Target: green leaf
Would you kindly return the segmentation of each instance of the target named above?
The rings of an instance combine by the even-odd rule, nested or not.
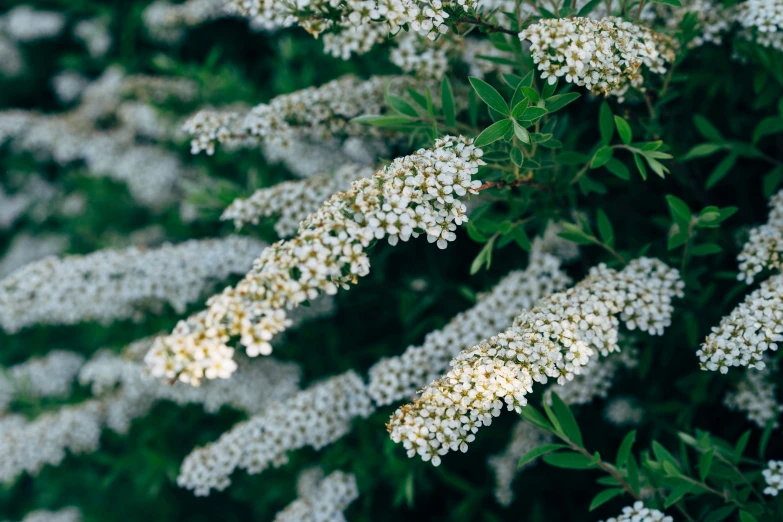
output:
[[[386,94],[386,102],[392,109],[401,114],[415,118],[418,117],[418,114],[412,105],[411,105],[404,99],[400,97],[392,95]]]
[[[721,143],[724,139],[720,132],[702,115],[696,114],[693,118],[694,123],[698,131],[703,138],[711,142]]]
[[[591,0],[582,7],[579,11],[577,15],[579,17],[585,17],[593,11],[596,7],[602,3],[602,0]]]
[[[667,195],[666,200],[671,214],[674,221],[679,225],[681,230],[683,231],[687,229],[691,221],[692,213],[689,207],[685,202],[673,195]]]
[[[529,132],[524,128],[516,121],[513,121],[514,132],[518,139],[524,143],[529,144],[531,141],[531,137]]]
[[[491,264],[492,256],[492,251],[494,247],[494,243],[496,236],[492,236],[476,257],[470,267],[470,275],[473,275],[481,269],[482,265],[486,265],[486,268],[489,269]]]
[[[768,117],[761,120],[754,130],[752,142],[755,145],[765,136],[783,132],[783,117]]]
[[[629,145],[633,141],[633,137],[632,130],[630,126],[625,119],[618,116],[614,116],[614,121],[619,135],[624,144]]]
[[[623,467],[627,462],[631,452],[634,443],[636,438],[636,430],[633,430],[626,435],[623,440],[618,450],[616,460],[616,465],[619,467]]]
[[[512,118],[516,119],[520,117],[524,111],[528,108],[529,104],[529,99],[523,99],[514,106],[511,114]]]
[[[777,418],[776,417],[769,420],[762,434],[759,444],[759,458],[764,460],[765,456],[767,447],[772,433],[775,429],[776,422]]]
[[[594,466],[591,458],[585,456],[579,453],[564,452],[562,453],[556,453],[547,455],[543,457],[544,462],[555,467],[570,469],[588,469]]]
[[[746,511],[742,510],[741,510],[739,514],[740,516],[740,521],[743,522],[758,522],[758,520],[752,515]]]
[[[595,496],[591,502],[589,509],[590,512],[612,499],[624,493],[624,489],[620,488],[613,488],[604,490]]]
[[[612,111],[607,101],[602,101],[599,112],[599,129],[602,142],[607,146],[611,144],[615,126],[614,124]]]
[[[710,449],[701,454],[699,461],[699,473],[701,482],[705,482],[708,475],[711,467],[714,454],[714,448],[710,448]]]
[[[655,2],[664,4],[676,7],[682,7],[682,3],[678,0],[652,0]]]
[[[704,520],[704,522],[720,522],[724,520],[730,516],[736,508],[736,506],[732,505],[730,506],[723,506],[715,510],[708,516]]]
[[[531,248],[531,243],[529,238],[523,226],[519,226],[515,227],[513,232],[515,241],[522,250],[529,251]]]
[[[469,80],[479,97],[491,108],[505,115],[509,115],[509,108],[506,102],[497,90],[481,79],[474,77],[470,77]]]
[[[579,227],[571,223],[563,222],[560,226],[564,229],[557,236],[581,245],[594,244],[596,240],[593,236],[587,234]]]
[[[545,416],[532,405],[528,405],[521,408],[520,414],[524,419],[538,427],[550,432],[554,431],[552,424],[547,420]]]
[[[689,238],[687,232],[679,232],[669,237],[667,243],[667,249],[672,250],[677,248],[683,245],[688,242]]]
[[[715,186],[718,182],[724,178],[733,167],[738,157],[734,154],[730,154],[721,161],[708,178],[705,184],[705,189],[710,189]]]
[[[714,243],[706,243],[694,246],[691,250],[691,254],[694,256],[704,256],[709,255],[716,254],[722,251],[722,248],[718,245]]]
[[[643,180],[647,180],[647,171],[642,158],[640,154],[634,153],[634,161],[639,172]]]
[[[566,93],[564,94],[556,95],[548,98],[545,102],[546,107],[550,114],[556,111],[561,109],[574,101],[582,95],[578,93]]]
[[[687,161],[693,159],[705,157],[709,156],[725,148],[725,146],[721,144],[711,143],[702,143],[691,148],[685,155],[680,158],[680,161]]]
[[[456,120],[456,115],[453,91],[448,78],[444,76],[441,86],[442,110],[446,125],[454,127]]]
[[[655,456],[657,460],[665,464],[668,463],[680,474],[680,465],[673,456],[666,448],[656,441],[652,441],[652,449]]]
[[[596,151],[592,159],[590,164],[590,168],[594,169],[606,165],[612,157],[615,150],[611,147],[607,146],[603,146]]]
[[[533,449],[526,453],[518,462],[517,467],[521,467],[533,460],[537,458],[561,449],[567,449],[569,446],[562,444],[548,444],[546,445],[540,446]]]
[[[684,485],[679,485],[673,488],[670,493],[667,497],[664,502],[664,507],[668,508],[675,504],[680,500],[687,494],[691,492],[692,488],[690,484],[682,484]]]
[[[750,438],[751,434],[751,430],[747,430],[741,435],[736,444],[734,450],[734,455],[736,460],[739,461],[743,454],[746,448]]]
[[[524,110],[518,119],[524,121],[529,121],[534,120],[541,117],[548,113],[547,109],[540,107],[529,107]]]
[[[583,446],[582,436],[577,422],[571,410],[555,392],[551,394],[553,410],[557,417],[566,436],[573,442],[579,446]]]
[[[508,119],[505,119],[494,123],[482,131],[475,141],[475,146],[482,147],[490,144],[502,138],[513,126],[512,121]]]
[[[764,176],[762,184],[763,195],[768,199],[772,195],[783,180],[783,167],[776,167]]]
[[[542,88],[542,98],[546,99],[550,98],[556,90],[559,83],[557,77],[550,76],[547,82],[545,82]],[[554,77],[554,81],[550,83],[550,82]]]
[[[628,482],[631,487],[637,494],[640,490],[640,480],[638,470],[638,466],[635,459],[633,455],[630,455],[628,458],[627,468],[628,472]]]
[[[612,158],[603,166],[613,174],[619,178],[625,180],[630,180],[630,172],[626,165],[621,161],[615,158]]]
[[[603,242],[605,244],[612,248],[614,247],[614,240],[615,242],[613,227],[608,217],[604,211],[599,208],[597,212],[597,225],[599,236]]]
[[[364,115],[350,120],[353,122],[374,126],[385,127],[391,127],[413,122],[411,118],[404,116],[396,116],[392,115],[388,116],[384,115]]]
[[[538,93],[535,89],[531,87],[521,86],[520,89],[523,94],[530,100],[530,102],[534,104],[538,102],[540,98]]]

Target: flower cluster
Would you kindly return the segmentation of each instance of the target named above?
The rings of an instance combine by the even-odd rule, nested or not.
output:
[[[58,255],[65,251],[69,245],[69,240],[66,235],[52,234],[40,234],[35,236],[25,233],[18,233],[13,238],[4,255],[0,261],[0,278],[3,278],[19,268],[29,263],[49,256]]]
[[[770,47],[778,51],[783,51],[783,3],[778,1],[762,0],[747,0],[736,7],[736,20],[744,30],[740,32],[739,37],[754,41],[765,47]]]
[[[783,406],[778,402],[776,397],[777,387],[774,378],[777,373],[777,364],[769,358],[765,358],[763,370],[747,369],[743,378],[737,385],[735,390],[728,392],[724,398],[724,403],[729,409],[747,412],[747,419],[754,423],[760,428],[765,428],[770,421],[774,421],[776,426],[779,424],[776,419],[783,410]]]
[[[275,516],[274,522],[335,522],[344,521],[343,512],[359,495],[356,479],[353,475],[340,471],[336,471],[324,478],[320,469],[316,468],[312,470],[306,470],[301,473],[297,484],[298,498]]]
[[[98,58],[102,57],[107,53],[111,46],[113,40],[110,31],[110,19],[105,17],[98,17],[80,21],[74,26],[73,33],[75,38],[83,43],[91,57]]]
[[[88,79],[74,70],[65,70],[53,77],[52,82],[52,87],[59,101],[64,104],[68,104],[77,100],[89,83]]]
[[[526,395],[532,391],[534,382],[545,383],[550,377],[562,384],[582,372],[596,351],[606,355],[619,350],[617,340],[620,319],[630,329],[660,335],[671,320],[673,298],[682,295],[683,284],[678,272],[655,259],[641,258],[631,262],[619,272],[602,265],[592,268],[587,278],[571,289],[553,294],[516,318],[512,328],[460,353],[451,363],[452,369],[444,376],[426,387],[418,400],[397,410],[387,426],[393,441],[403,444],[410,457],[417,455],[437,466],[446,452],[458,450],[465,452],[481,426],[490,424],[493,417],[499,416],[504,405],[510,410],[518,410],[527,403]]]
[[[140,76],[126,76],[120,69],[110,68],[97,80],[86,87],[82,94],[82,104],[69,112],[53,115],[45,115],[30,111],[0,111],[0,143],[12,138],[14,150],[31,152],[42,158],[50,157],[61,166],[83,161],[90,176],[105,176],[128,185],[130,192],[141,203],[156,210],[171,202],[179,179],[192,174],[191,170],[183,166],[177,155],[161,147],[146,143],[151,138],[157,140],[171,133],[167,125],[147,103],[164,100],[170,96],[185,99],[195,96],[195,85],[190,81]],[[119,124],[110,128],[102,128],[99,123],[110,116],[115,116]],[[146,103],[130,102],[125,98],[136,98]]]
[[[783,461],[777,461],[769,460],[767,469],[763,470],[762,474],[768,487],[764,488],[764,494],[773,496],[777,496],[780,491],[783,491]]]
[[[220,220],[232,220],[238,229],[247,224],[258,224],[261,218],[275,217],[274,229],[280,237],[295,235],[301,222],[314,212],[333,194],[350,188],[352,180],[371,177],[374,169],[355,164],[347,164],[336,169],[334,173],[327,173],[300,180],[283,182],[267,188],[259,189],[246,199],[236,199],[223,213]]]
[[[279,466],[287,462],[287,451],[309,446],[318,449],[340,438],[350,430],[350,423],[356,417],[367,417],[372,411],[372,406],[364,384],[357,373],[350,371],[314,385],[286,400],[270,405],[264,412],[237,425],[215,442],[194,451],[183,462],[178,482],[181,487],[194,490],[195,495],[208,495],[211,489],[222,490],[230,485],[229,475],[237,468],[241,468],[252,474],[260,473],[271,465]]]
[[[676,44],[674,40],[649,29],[615,17],[609,17],[599,20],[586,18],[556,19],[542,19],[521,32],[520,39],[529,41],[534,62],[542,72],[541,78],[553,83],[562,76],[568,82],[583,86],[597,94],[612,94],[622,97],[631,87],[642,90],[644,79],[642,74],[643,68],[652,73],[665,74],[667,64],[674,62]]]
[[[274,143],[266,141],[262,143],[262,151],[268,163],[282,163],[294,176],[304,178],[334,170],[347,162],[365,165],[375,164],[377,157],[382,156],[388,153],[388,149],[383,142],[375,140],[369,141],[355,136],[342,141],[336,140],[318,143],[307,140],[296,140],[282,144]]]
[[[365,81],[350,74],[316,87],[312,87],[275,97],[268,103],[258,105],[245,115],[232,110],[226,111],[203,110],[191,117],[184,125],[184,130],[192,137],[191,150],[194,154],[203,150],[212,155],[216,143],[238,146],[261,140],[282,146],[293,141],[309,139],[315,142],[329,141],[335,138],[355,136],[372,136],[378,133],[377,129],[349,121],[363,114],[376,114],[382,111],[387,85],[392,93],[404,92],[405,88],[416,86],[416,79],[404,76],[375,76]]]
[[[566,404],[575,405],[588,404],[596,398],[606,398],[616,375],[619,370],[635,367],[637,363],[636,350],[626,346],[620,353],[613,353],[601,359],[592,358],[583,369],[582,373],[575,375],[572,380],[562,383],[555,383],[546,390],[545,394],[546,400],[551,401],[551,394],[556,393]]]
[[[450,360],[460,352],[475,345],[485,338],[510,326],[514,318],[520,311],[531,307],[542,298],[564,287],[571,281],[560,269],[560,261],[552,256],[533,249],[528,267],[524,270],[514,271],[507,275],[472,308],[455,316],[444,328],[429,333],[420,346],[410,346],[401,356],[382,359],[369,369],[369,393],[377,405],[387,405],[413,396],[415,392],[447,371]]]
[[[730,366],[746,366],[760,370],[764,368],[763,356],[767,350],[777,351],[779,341],[783,341],[783,274],[772,277],[765,281],[728,315],[723,318],[717,327],[713,327],[711,332],[697,352],[702,370],[727,372]]]
[[[84,363],[84,359],[81,355],[71,352],[60,350],[53,350],[42,358],[34,358],[10,368],[4,373],[0,373],[0,412],[4,411],[15,395],[21,392],[26,393],[34,397],[64,397],[68,395],[77,374]]]
[[[756,275],[766,269],[783,270],[783,190],[772,196],[769,203],[771,209],[767,223],[750,230],[748,241],[744,244],[741,252],[738,256],[739,266],[738,280],[752,284]]]
[[[230,15],[224,9],[224,2],[217,0],[188,0],[182,3],[172,3],[166,0],[157,0],[147,5],[142,14],[142,19],[148,33],[154,40],[164,43],[177,43],[184,37],[186,28],[197,26],[209,21],[218,19]]]
[[[15,332],[27,326],[39,323],[52,324],[70,324],[94,320],[106,322],[116,319],[133,318],[143,309],[167,303],[181,314],[187,305],[196,301],[217,282],[232,274],[239,274],[246,271],[263,245],[257,240],[235,236],[225,238],[209,240],[191,240],[178,245],[167,245],[149,250],[133,247],[121,250],[105,250],[82,256],[69,256],[62,259],[49,258],[26,265],[0,282],[0,327],[9,332]]]
[[[0,16],[0,72],[9,78],[18,76],[24,72],[26,68],[25,59],[20,45],[36,41],[57,37],[61,32],[65,23],[65,18],[61,13],[36,10],[25,4],[14,8]]]
[[[495,487],[494,492],[497,502],[504,506],[508,506],[514,501],[514,493],[511,486],[514,478],[520,470],[531,465],[536,461],[527,462],[521,469],[518,465],[519,459],[535,448],[553,442],[553,435],[521,419],[512,429],[511,441],[504,451],[488,458],[488,465],[492,470],[495,476]]]
[[[647,4],[642,14],[642,20],[651,24],[659,23],[670,29],[675,30],[679,28],[687,16],[692,16],[696,23],[696,33],[693,39],[687,43],[689,48],[695,48],[708,43],[719,45],[723,42],[723,36],[731,27],[733,17],[733,9],[726,9],[721,2],[713,0],[684,0],[681,7],[674,7],[666,4],[652,3]]]
[[[656,509],[652,509],[645,507],[643,501],[637,501],[631,506],[623,507],[622,514],[617,517],[608,518],[606,522],[673,522],[673,518]]]
[[[635,400],[629,397],[617,397],[611,399],[607,404],[604,411],[604,418],[611,424],[618,427],[631,426],[637,426],[644,420],[644,411]]]
[[[354,181],[350,190],[336,194],[304,222],[294,238],[276,243],[263,251],[250,272],[236,285],[209,299],[207,310],[179,323],[172,335],[159,339],[146,358],[148,367],[153,375],[170,379],[175,378],[197,385],[202,378],[228,378],[234,369],[233,350],[226,345],[231,336],[239,336],[249,356],[271,353],[270,341],[274,335],[285,330],[289,324],[285,311],[323,294],[331,295],[369,273],[369,257],[366,251],[372,241],[386,239],[393,245],[425,233],[428,241],[444,248],[456,238],[456,226],[466,221],[465,206],[459,199],[469,193],[475,193],[480,182],[472,179],[481,164],[482,151],[465,138],[446,137],[436,141],[432,149],[422,149],[408,156],[399,158],[370,177]]]
[[[395,38],[396,45],[391,52],[389,57],[391,62],[401,68],[404,72],[414,74],[417,78],[440,80],[445,76],[448,70],[448,53],[457,49],[454,41],[444,38],[439,39],[435,44],[414,34],[407,33]]]
[[[57,511],[37,510],[29,513],[19,522],[82,522],[82,514],[77,508],[69,507]]]

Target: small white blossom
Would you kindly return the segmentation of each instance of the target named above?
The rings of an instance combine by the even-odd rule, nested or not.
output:
[[[21,393],[28,394],[34,397],[66,397],[70,393],[75,377],[84,363],[84,359],[81,355],[71,352],[60,350],[53,350],[44,357],[30,359],[23,363],[9,368],[4,372],[0,373],[0,412],[7,408],[14,396]]]
[[[75,25],[73,31],[75,37],[84,44],[87,49],[89,54],[94,58],[99,58],[104,56],[108,51],[112,43],[112,37],[110,31],[110,19],[101,17],[91,19],[83,20]]]
[[[37,510],[29,513],[19,522],[82,522],[82,514],[76,507],[68,507],[57,511]]]
[[[729,409],[747,412],[747,419],[754,423],[760,428],[764,428],[771,421],[775,420],[775,427],[779,424],[776,420],[778,416],[783,410],[783,406],[777,400],[777,387],[775,380],[778,370],[776,362],[768,357],[764,357],[764,368],[760,370],[748,368],[742,380],[737,384],[736,389],[727,393],[724,399],[724,403]]]
[[[644,410],[638,405],[636,401],[629,397],[614,397],[608,402],[604,410],[604,417],[608,422],[617,427],[636,426],[642,422],[644,417]]]
[[[22,5],[12,9],[5,14],[5,19],[3,25],[8,36],[12,39],[19,42],[29,42],[56,37],[60,34],[65,24],[65,16],[61,13],[50,11],[44,11],[36,10],[27,5]]]
[[[343,511],[359,496],[359,492],[356,480],[353,474],[347,474],[341,471],[336,471],[324,478],[319,468],[302,471],[297,484],[298,498],[275,516],[274,522],[337,522],[344,521]]]
[[[656,509],[652,509],[645,507],[643,501],[637,501],[631,506],[624,507],[621,515],[607,519],[606,522],[673,522],[673,518]]]
[[[762,473],[767,486],[764,490],[764,494],[773,496],[777,496],[780,491],[783,491],[783,461],[779,461],[769,460],[767,469],[763,470]]]
[[[767,223],[750,230],[749,237],[737,258],[739,262],[739,270],[738,279],[752,285],[755,277],[765,269],[770,269],[780,271],[783,267],[783,189],[771,197],[769,204],[771,210]]]

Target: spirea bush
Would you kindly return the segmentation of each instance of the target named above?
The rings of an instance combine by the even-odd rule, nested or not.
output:
[[[159,521],[395,522],[400,520],[466,522],[783,522],[783,458],[781,374],[783,327],[783,0],[12,0],[0,5],[0,520],[34,522]]]

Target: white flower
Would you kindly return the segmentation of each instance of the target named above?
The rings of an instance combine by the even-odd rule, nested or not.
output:
[[[755,423],[759,428],[763,428],[783,411],[783,406],[777,400],[776,395],[777,387],[775,381],[778,369],[775,361],[768,357],[763,357],[764,368],[759,370],[752,368],[745,370],[744,378],[738,383],[735,390],[728,392],[724,398],[724,403],[730,410],[746,411],[748,420]],[[779,423],[775,421],[775,427]]]
[[[615,517],[610,518],[605,522],[673,522],[673,518],[656,509],[652,509],[645,507],[643,501],[637,501],[631,506],[623,507],[622,514],[615,518]]]
[[[773,496],[777,496],[779,492],[783,490],[783,461],[778,461],[770,460],[768,463],[768,468],[762,471],[763,476],[767,486],[764,490],[764,494]]]
[[[769,204],[771,210],[767,223],[750,230],[748,241],[744,244],[741,252],[738,256],[739,270],[738,279],[752,285],[756,275],[766,269],[781,270],[783,266],[783,190],[771,197]]]
[[[359,496],[359,492],[355,476],[341,471],[336,471],[324,478],[319,468],[305,470],[300,474],[297,485],[298,498],[275,516],[274,522],[323,522],[344,520],[343,511]]]
[[[67,507],[57,511],[39,510],[33,511],[27,514],[20,522],[82,522],[82,514],[76,507]]]

